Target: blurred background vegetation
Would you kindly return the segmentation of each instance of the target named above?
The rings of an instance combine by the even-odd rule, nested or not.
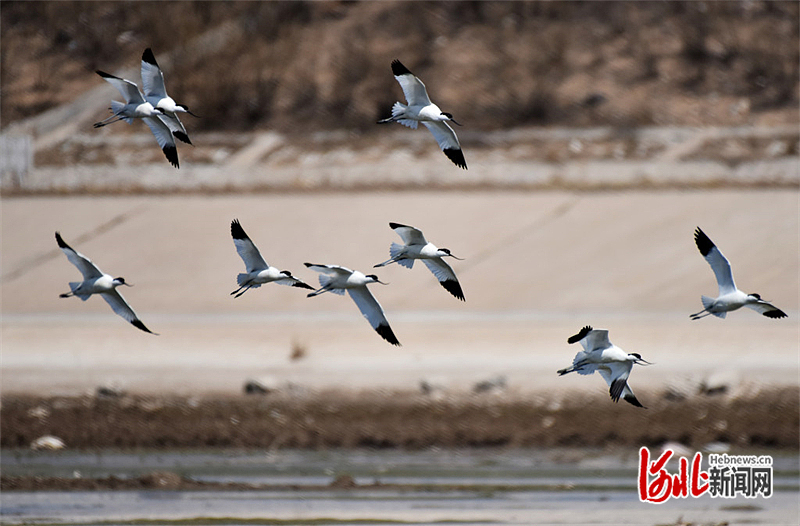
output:
[[[68,101],[103,82],[93,73],[97,68],[113,73],[129,72],[138,84],[141,52],[150,46],[166,71],[169,94],[205,117],[192,122],[194,129],[208,131],[273,129],[286,133],[305,133],[309,129],[366,129],[388,114],[393,102],[403,98],[388,66],[395,57],[425,81],[441,107],[472,128],[488,130],[521,126],[775,125],[798,122],[799,3],[791,1],[701,2],[296,2],[25,2],[3,1],[0,37],[0,126],[6,126]]]

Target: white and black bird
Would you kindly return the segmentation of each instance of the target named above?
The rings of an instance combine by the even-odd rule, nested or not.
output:
[[[321,287],[308,295],[309,298],[327,292],[332,292],[336,294],[343,295],[346,290],[364,316],[379,335],[393,345],[400,345],[389,324],[379,303],[367,288],[367,284],[376,283],[387,284],[380,281],[376,275],[365,275],[358,271],[354,271],[341,266],[305,263],[306,267],[320,273],[319,280]]]
[[[164,112],[165,120],[176,138],[188,144],[192,144],[184,127],[176,113],[187,113],[193,116],[198,117],[185,105],[176,103],[172,98],[167,95],[162,71],[158,65],[151,49],[147,48],[142,55],[141,74],[145,99],[158,109]]]
[[[702,230],[697,226],[694,236],[697,247],[714,272],[718,285],[719,293],[717,298],[712,298],[702,295],[701,299],[704,309],[694,314],[690,314],[691,319],[696,320],[712,314],[721,318],[725,318],[727,313],[745,306],[770,318],[786,318],[787,314],[770,303],[761,299],[760,295],[755,293],[747,294],[737,289],[729,262],[721,252]]]
[[[634,364],[646,365],[650,364],[637,353],[627,353],[609,341],[607,330],[596,330],[589,326],[584,326],[578,334],[567,339],[569,344],[580,342],[584,350],[577,353],[572,366],[558,371],[559,376],[573,372],[583,375],[593,374],[596,370],[604,378],[609,387],[611,399],[617,403],[621,396],[624,400],[637,407],[644,407],[637,399],[627,383],[630,373]]]
[[[84,282],[69,282],[71,292],[60,294],[60,297],[65,298],[75,296],[85,302],[92,294],[99,294],[111,307],[114,312],[137,328],[148,333],[155,334],[145,326],[122,296],[116,289],[120,285],[131,286],[121,277],[113,277],[101,271],[90,259],[71,248],[62,238],[59,232],[55,232],[55,237],[58,245],[72,264],[76,266],[83,276]]]
[[[446,122],[450,121],[460,126],[453,118],[452,114],[443,111],[430,100],[423,82],[409,71],[399,60],[394,60],[391,64],[393,73],[403,91],[408,104],[397,102],[392,106],[392,117],[378,121],[378,123],[398,122],[415,130],[419,122],[425,125],[434,136],[439,146],[450,160],[459,167],[467,169],[465,159],[458,139],[454,131]]]
[[[403,239],[404,245],[392,243],[390,247],[390,259],[373,267],[381,267],[392,263],[396,263],[407,268],[412,268],[415,260],[421,260],[430,270],[445,289],[458,299],[465,301],[463,292],[454,271],[443,258],[450,257],[458,260],[462,259],[453,255],[448,248],[439,248],[426,240],[423,234],[419,229],[390,221],[389,226]]]
[[[168,119],[162,110],[153,107],[151,103],[145,100],[137,85],[131,81],[114,76],[98,70],[97,74],[118,89],[125,99],[126,103],[121,103],[117,101],[111,101],[112,116],[102,121],[95,123],[93,127],[98,128],[122,120],[130,125],[135,117],[142,119],[150,128],[167,159],[174,167],[179,168],[178,154],[172,131],[167,123]]]
[[[246,272],[237,274],[237,282],[240,288],[230,293],[235,297],[239,297],[251,288],[257,288],[264,284],[272,282],[283,285],[315,290],[310,286],[296,278],[288,270],[280,270],[267,264],[261,255],[258,249],[242,228],[237,218],[231,222],[231,234],[237,251],[246,266]]]

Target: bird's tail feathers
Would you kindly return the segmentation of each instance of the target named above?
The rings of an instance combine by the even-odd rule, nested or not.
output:
[[[248,273],[239,273],[237,276],[237,284],[241,286],[245,285],[248,279],[249,275]],[[260,284],[252,284],[250,285],[252,288],[256,288],[260,286]]]
[[[391,259],[397,258],[402,255],[403,250],[406,246],[396,243],[392,243],[389,250]],[[414,259],[401,259],[397,260],[398,264],[407,268],[412,268],[414,263]]]
[[[725,319],[727,312],[723,311],[724,312],[712,312],[708,309],[714,304],[715,299],[704,295],[701,296],[701,301],[705,310],[718,317]]]
[[[125,104],[121,102],[111,100],[111,111],[117,116],[121,110],[125,107]],[[120,119],[124,121],[129,124],[132,124],[133,119],[129,117],[124,117],[120,116]]]
[[[71,289],[73,295],[80,298],[83,301],[87,301],[91,295],[89,294],[79,294],[75,292],[82,284],[82,282],[69,282],[69,285]]]
[[[319,280],[321,287],[325,288],[335,277],[323,274],[322,274],[319,276]],[[339,295],[344,295],[345,290],[343,289],[330,288],[329,291]]]
[[[418,125],[418,121],[411,119],[403,118],[407,109],[407,106],[397,101],[392,108],[392,120],[397,122],[412,129],[417,129]]]

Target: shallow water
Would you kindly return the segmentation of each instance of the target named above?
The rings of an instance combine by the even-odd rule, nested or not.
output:
[[[37,453],[26,451],[2,451],[3,474],[60,477],[135,477],[154,471],[170,471],[194,480],[269,485],[269,489],[239,491],[213,490],[176,491],[168,490],[121,491],[7,491],[2,494],[2,519],[5,524],[36,523],[59,524],[185,523],[238,524],[378,524],[400,521],[413,524],[427,524],[448,521],[464,524],[674,524],[681,516],[686,522],[744,524],[798,524],[798,460],[795,455],[774,456],[774,493],[772,497],[721,499],[705,495],[699,498],[673,499],[659,506],[639,502],[636,486],[638,452],[615,453],[572,449],[546,450],[431,450],[416,452],[388,450],[239,452],[229,451],[210,453],[206,451],[121,453],[112,451]],[[340,475],[351,475],[359,485],[378,483],[400,485],[387,488],[336,489],[327,486]],[[307,488],[290,489],[288,484]]]

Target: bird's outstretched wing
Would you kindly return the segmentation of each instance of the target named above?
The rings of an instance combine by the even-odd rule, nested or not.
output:
[[[246,267],[247,273],[266,269],[270,266],[264,260],[256,246],[245,232],[237,218],[231,222],[231,233],[237,252],[243,261]]]
[[[346,276],[351,274],[354,272],[352,270],[345,267],[340,266],[336,265],[326,265],[320,264],[304,263],[305,266],[317,272],[332,275]]]
[[[696,244],[700,252],[711,267],[715,275],[718,284],[720,296],[737,290],[734,281],[731,268],[730,263],[716,246],[701,229],[697,226],[694,236]]]
[[[400,344],[388,323],[380,305],[371,293],[366,287],[355,288],[347,289],[350,296],[354,301],[361,312],[380,336],[393,345],[399,346]]]
[[[147,48],[142,55],[141,74],[144,92],[149,97],[154,97],[163,98],[167,97],[164,81],[163,74],[155,59],[151,49]]]
[[[431,132],[445,155],[457,166],[467,170],[466,162],[457,137],[454,131],[446,122],[440,121],[422,121],[422,124],[426,126]]]
[[[588,353],[596,349],[603,349],[611,346],[608,336],[608,330],[596,330],[588,325],[582,328],[577,334],[568,338],[568,342],[570,345],[579,341],[587,353]]]
[[[617,403],[621,397],[627,402],[635,406],[645,408],[635,396],[627,382],[633,364],[630,362],[621,363],[617,362],[614,362],[598,367],[598,371],[609,386],[609,393],[613,401]]]
[[[114,76],[99,70],[95,72],[116,88],[122,94],[126,101],[126,103],[133,103],[140,104],[145,102],[145,99],[139,90],[137,85],[131,81]]]
[[[104,275],[104,274],[89,258],[76,251],[64,241],[59,232],[55,232],[55,237],[58,245],[72,264],[76,266],[83,276],[84,280],[88,280],[98,278]]]
[[[391,64],[393,74],[403,90],[408,105],[413,106],[422,106],[429,105],[431,102],[428,96],[424,83],[414,75],[398,60],[394,60]]]
[[[165,121],[166,117],[162,115],[158,115],[155,117],[148,117],[143,119],[148,126],[155,137],[164,154],[167,159],[175,168],[179,168],[179,163],[176,145],[171,131]]]
[[[103,298],[111,307],[114,312],[139,329],[147,333],[155,334],[145,326],[119,292],[115,289],[101,294]]]
[[[453,270],[442,258],[437,258],[433,259],[422,259],[423,263],[428,267],[443,287],[455,297],[461,301],[465,301],[464,295],[459,283]]]
[[[428,243],[423,234],[419,229],[398,223],[390,222],[389,225],[401,238],[406,245],[425,245]]]
[[[762,314],[767,317],[776,319],[788,317],[786,313],[768,302],[763,300],[759,300],[758,303],[752,303],[746,304],[747,307],[753,310]]]

